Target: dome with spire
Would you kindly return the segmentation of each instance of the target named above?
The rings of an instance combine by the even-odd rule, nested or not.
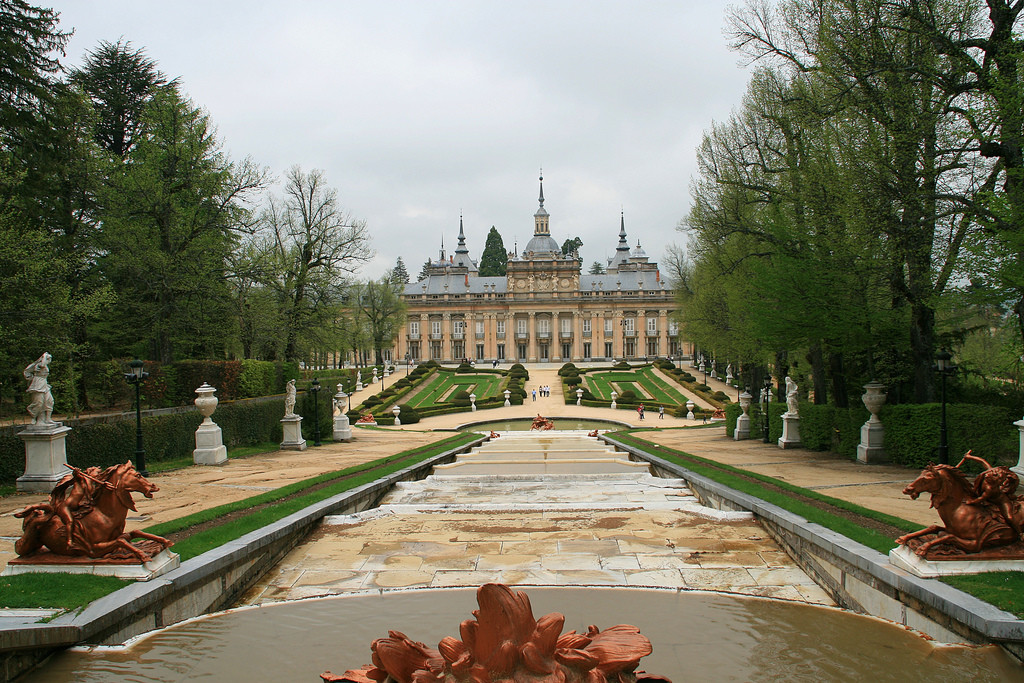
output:
[[[543,176],[541,173],[540,180],[539,207],[534,215],[535,221],[535,233],[524,249],[523,257],[544,256],[557,256],[561,254],[561,249],[557,242],[550,236],[549,227],[549,213],[544,209]]]

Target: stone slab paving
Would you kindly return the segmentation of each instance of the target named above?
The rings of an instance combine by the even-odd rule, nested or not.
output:
[[[537,473],[510,475],[502,462],[491,466],[496,475],[436,475],[397,487],[376,509],[355,515],[330,517],[241,600],[241,604],[254,604],[372,590],[425,587],[456,587],[498,581],[513,585],[620,585],[715,590],[833,605],[829,597],[776,545],[749,513],[719,511],[701,506],[681,481],[658,479],[646,473],[543,475]],[[595,441],[595,455],[603,450]]]

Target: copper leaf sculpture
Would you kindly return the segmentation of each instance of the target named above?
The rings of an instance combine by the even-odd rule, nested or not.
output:
[[[337,676],[327,672],[320,676],[326,683],[424,683],[428,681],[448,683],[527,683],[600,683],[669,682],[668,678],[634,673],[641,658],[652,652],[651,642],[634,626],[620,625],[602,631],[591,625],[585,635],[572,631],[560,636],[566,617],[554,612],[535,621],[528,596],[501,584],[492,583],[481,586],[476,593],[480,609],[473,611],[474,619],[464,621],[460,627],[461,641],[450,636],[441,640],[437,650],[413,641],[399,631],[389,631],[389,637],[375,640],[371,645],[373,665]]]

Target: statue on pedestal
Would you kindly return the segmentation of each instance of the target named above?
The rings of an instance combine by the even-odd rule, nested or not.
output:
[[[294,410],[296,402],[296,390],[295,379],[290,379],[286,385],[285,408],[285,418],[296,416]]]
[[[786,389],[787,413],[792,416],[798,416],[798,385],[788,376],[785,377]]]
[[[37,360],[27,366],[23,372],[25,378],[29,383],[26,391],[31,395],[31,401],[27,408],[28,412],[32,417],[32,426],[41,427],[48,427],[58,424],[52,420],[52,413],[54,402],[50,386],[47,380],[49,372],[48,366],[53,357],[46,351]]]

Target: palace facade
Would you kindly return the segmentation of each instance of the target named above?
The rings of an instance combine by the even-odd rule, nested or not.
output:
[[[609,258],[605,275],[584,274],[579,254],[563,255],[549,228],[549,215],[544,206],[543,181],[540,177],[539,207],[534,216],[534,234],[521,253],[509,253],[506,276],[482,277],[468,250],[461,219],[457,249],[447,257],[442,246],[439,260],[430,262],[425,278],[405,286],[403,298],[407,304],[407,321],[396,342],[394,360],[457,362],[466,359],[482,362],[553,362],[651,359],[692,353],[691,345],[682,341],[672,315],[676,305],[670,284],[661,276],[657,263],[650,262],[639,243],[631,250],[626,240],[624,215],[620,217],[619,239],[614,256]]]

